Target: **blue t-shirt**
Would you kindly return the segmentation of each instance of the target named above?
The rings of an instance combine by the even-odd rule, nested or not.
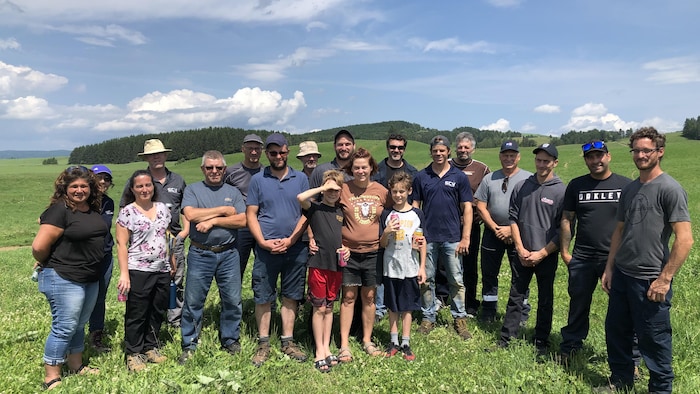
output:
[[[460,242],[462,226],[461,221],[462,212],[461,203],[471,202],[473,199],[472,192],[467,175],[452,165],[441,179],[433,170],[431,164],[417,174],[413,184],[412,200],[422,202],[422,210],[425,214],[426,222],[424,226],[427,243],[436,242]]]
[[[182,207],[204,208],[213,208],[221,206],[230,206],[234,207],[237,213],[245,213],[245,205],[242,195],[238,189],[225,183],[218,186],[211,186],[202,181],[197,183],[189,185],[185,190],[182,203]],[[197,230],[196,223],[191,222],[189,236],[191,240],[209,246],[217,246],[231,244],[237,236],[237,230],[223,227],[215,226],[207,233],[202,233]]]
[[[271,173],[269,165],[252,177],[249,187],[246,206],[258,206],[258,213],[257,217],[264,239],[276,239],[290,237],[302,213],[301,208],[296,198],[297,195],[309,189],[308,177],[302,172],[297,171],[290,167],[286,176],[280,180]]]

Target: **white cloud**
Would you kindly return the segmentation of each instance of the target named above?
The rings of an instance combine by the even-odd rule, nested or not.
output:
[[[608,109],[604,105],[600,103],[588,103],[576,108],[572,112],[573,117],[586,116],[591,116],[598,117],[603,115],[607,113]]]
[[[483,130],[494,130],[498,131],[505,132],[510,130],[510,123],[507,119],[500,118],[494,123],[487,125],[481,126],[480,129]]]
[[[205,107],[210,105],[216,101],[215,97],[207,94],[195,92],[185,89],[181,90],[175,90],[166,94],[156,91],[130,101],[127,106],[131,112],[149,111],[162,113],[174,110],[181,110]]]
[[[576,108],[572,111],[572,115],[567,124],[561,127],[562,130],[567,131],[571,130],[584,131],[593,129],[610,130],[621,130],[633,129],[639,127],[640,123],[632,121],[625,121],[615,114],[608,112],[608,110],[602,103],[588,103]]]
[[[687,83],[700,82],[700,60],[692,57],[677,57],[673,58],[663,59],[646,63],[641,68],[651,71],[651,75],[647,79],[647,80],[664,84],[682,84]]]
[[[524,124],[520,129],[520,131],[524,133],[528,133],[533,131],[537,129],[537,128],[534,124],[527,122],[529,123]]]
[[[453,37],[439,40],[430,41],[426,42],[421,39],[413,39],[409,40],[410,43],[422,47],[423,52],[428,52],[432,51],[443,52],[468,53],[492,53],[493,51],[490,44],[484,41],[479,41],[471,43],[463,43],[457,38]]]
[[[0,39],[0,50],[15,49],[20,49],[21,45],[19,43],[16,39],[11,37],[12,38],[6,39]]]
[[[318,21],[312,21],[306,25],[306,30],[309,31],[313,30],[314,29],[320,29],[324,30],[328,28],[328,26],[326,23]]]
[[[110,24],[105,26],[91,25],[75,25],[53,26],[47,27],[48,30],[57,31],[70,34],[77,36],[77,40],[90,44],[102,46],[114,46],[115,43],[122,42],[133,45],[141,45],[145,44],[147,40],[142,33],[121,26],[116,24]]]
[[[15,98],[27,95],[35,95],[44,92],[49,92],[57,90],[61,88],[68,83],[68,79],[64,77],[53,74],[48,74],[23,66],[14,66],[0,61],[0,98]]]
[[[534,108],[535,113],[536,112],[543,113],[550,113],[548,114],[554,113],[558,113],[561,111],[560,107],[556,105],[544,104]]]
[[[242,74],[248,78],[260,81],[273,82],[281,79],[286,76],[285,72],[288,68],[295,67],[301,67],[307,63],[316,61],[333,56],[337,52],[333,49],[326,49],[322,48],[318,49],[306,47],[299,47],[291,54],[280,58],[269,63],[253,63],[242,65],[235,68]]]
[[[331,42],[330,47],[334,49],[350,51],[381,51],[391,49],[387,46],[383,45],[373,44],[361,41],[354,41],[343,39],[336,39]]]
[[[54,115],[54,111],[49,107],[48,102],[44,99],[33,96],[15,98],[14,100],[0,100],[0,118],[5,119],[25,120],[32,119],[44,119],[52,117]]]

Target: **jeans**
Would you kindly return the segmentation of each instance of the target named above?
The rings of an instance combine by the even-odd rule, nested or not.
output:
[[[53,366],[65,363],[67,354],[81,353],[84,349],[84,327],[89,319],[96,301],[99,286],[98,282],[80,283],[64,279],[57,274],[53,268],[45,268],[39,272],[38,282],[40,292],[44,294],[49,304],[52,316],[52,325],[45,346],[43,360],[45,364]]]
[[[184,283],[186,267],[186,260],[184,246],[185,240],[179,237],[172,237],[171,240],[172,244],[170,245],[171,251],[175,256],[176,260],[176,272],[173,279],[177,287],[176,300],[176,308],[168,309],[167,314],[167,322],[176,326],[180,323],[184,301]]]
[[[513,277],[508,302],[501,332],[501,339],[506,342],[515,337],[519,334],[523,306],[532,276],[536,275],[538,288],[538,300],[537,317],[534,338],[536,342],[541,343],[548,342],[552,326],[554,293],[554,282],[558,261],[558,253],[553,253],[544,258],[541,262],[534,267],[524,267],[518,259],[511,266]]]
[[[201,249],[191,246],[188,255],[188,268],[186,277],[185,300],[181,324],[182,342],[182,348],[194,350],[197,346],[198,338],[201,332],[204,306],[212,281],[215,277],[219,291],[221,308],[219,331],[219,338],[222,346],[227,346],[239,339],[242,314],[241,285],[239,257],[238,250],[234,248],[218,253]]]
[[[455,254],[458,242],[432,242],[427,244],[426,272],[427,280],[421,287],[422,308],[423,319],[433,323],[436,321],[437,307],[435,293],[435,278],[436,268],[438,261],[442,262],[445,268],[447,278],[450,290],[450,295],[452,300],[451,307],[451,313],[454,318],[464,318],[467,316],[464,302],[465,296],[465,288],[463,282],[463,274],[461,261]]]
[[[170,276],[169,272],[149,272],[133,270],[129,270],[131,288],[126,304],[126,309],[124,317],[125,323],[125,351],[127,355],[140,354],[159,347],[158,336],[168,304]]]
[[[611,383],[623,385],[632,385],[634,366],[632,355],[634,332],[638,338],[638,346],[649,372],[648,390],[651,392],[668,393],[672,392],[672,385],[674,378],[672,367],[672,331],[670,317],[672,287],[663,302],[650,302],[646,295],[653,280],[643,280],[630,277],[615,269],[613,275],[609,298],[608,310],[605,325],[608,360],[611,371]]]
[[[98,283],[99,283],[97,299],[92,313],[89,319],[89,332],[101,331],[104,329],[105,323],[105,312],[106,294],[111,280],[113,268],[113,257],[111,249],[109,252],[106,252],[101,263],[105,270]]]
[[[387,314],[387,308],[384,302],[384,286],[382,282],[383,273],[383,259],[384,249],[379,248],[377,256],[377,277],[378,283],[376,288],[375,297],[375,306],[376,308],[375,315],[381,318]]]
[[[238,229],[238,234],[236,240],[236,248],[238,248],[240,259],[240,266],[241,278],[243,278],[248,262],[251,253],[254,249],[256,244],[255,240],[248,228],[247,227]]]

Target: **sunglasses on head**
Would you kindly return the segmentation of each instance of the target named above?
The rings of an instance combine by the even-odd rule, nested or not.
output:
[[[584,154],[593,149],[606,149],[606,144],[602,141],[594,141],[582,145],[582,150]]]
[[[65,170],[70,173],[71,172],[78,171],[82,173],[88,173],[90,170],[86,167],[81,165],[79,166],[70,166]]]

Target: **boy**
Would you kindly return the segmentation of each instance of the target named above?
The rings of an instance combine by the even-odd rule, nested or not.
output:
[[[380,224],[380,247],[385,248],[383,256],[383,282],[385,290],[385,304],[389,310],[390,332],[391,341],[386,350],[386,357],[392,357],[402,350],[404,359],[412,361],[416,358],[409,345],[412,318],[411,311],[420,310],[420,285],[426,281],[425,265],[426,261],[426,245],[424,236],[419,232],[425,217],[422,211],[408,203],[408,199],[411,194],[412,177],[404,172],[397,172],[389,180],[390,193],[394,203],[392,210],[385,209],[381,215]],[[402,324],[402,339],[400,348],[398,340],[398,323],[400,316]]]
[[[298,200],[311,227],[319,250],[310,256],[308,262],[308,299],[313,306],[312,317],[312,328],[316,349],[316,355],[314,365],[317,370],[324,373],[330,371],[330,367],[339,363],[336,357],[330,353],[330,343],[333,318],[333,303],[338,297],[342,281],[342,275],[338,266],[338,254],[342,253],[346,260],[350,251],[342,246],[341,230],[343,222],[343,212],[337,204],[340,196],[340,192],[345,176],[337,170],[329,170],[323,173],[322,186],[310,189],[297,195]],[[309,199],[322,192],[322,201],[318,203]]]

